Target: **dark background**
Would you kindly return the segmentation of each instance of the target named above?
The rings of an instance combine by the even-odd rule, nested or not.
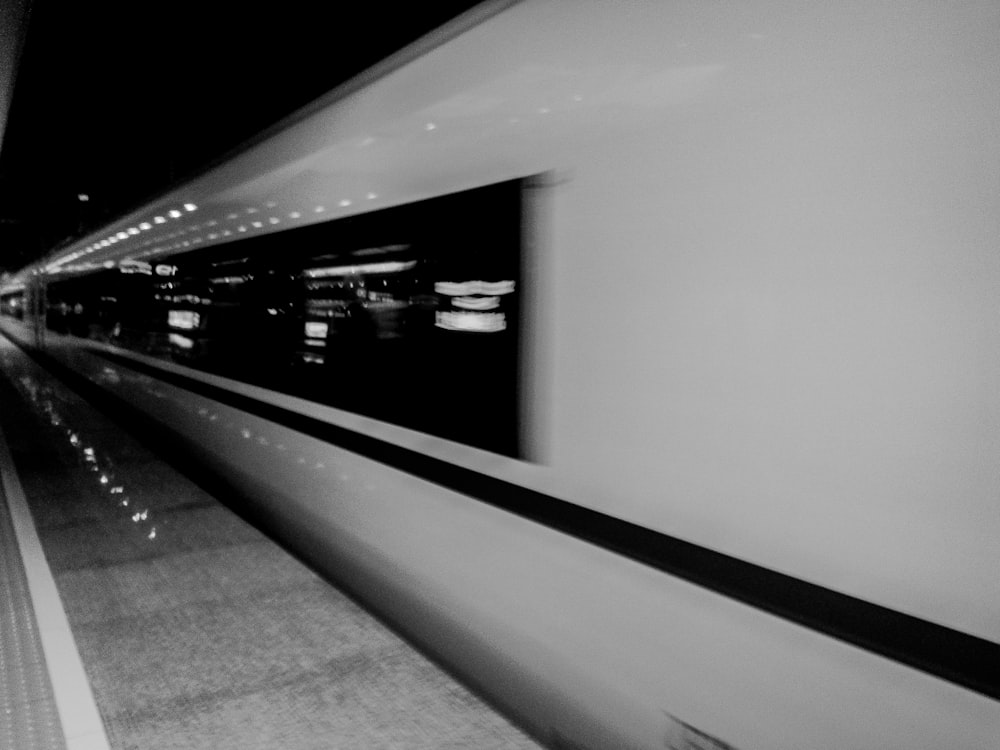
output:
[[[161,192],[307,103],[474,5],[473,0],[435,0],[418,3],[311,2],[292,0],[262,4],[210,0],[130,1],[33,0],[30,9],[0,160],[0,270],[15,270],[76,235],[96,227]]]

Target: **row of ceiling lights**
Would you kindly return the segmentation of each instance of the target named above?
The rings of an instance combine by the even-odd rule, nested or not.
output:
[[[100,248],[107,247],[117,242],[139,234],[144,231],[152,229],[154,225],[166,224],[169,219],[178,219],[184,216],[184,212],[194,212],[198,207],[193,203],[185,203],[182,210],[174,208],[165,212],[166,216],[162,215],[155,215],[151,221],[140,222],[137,226],[129,227],[87,247],[84,252],[92,252]]]
[[[198,206],[193,203],[184,203],[182,209],[174,208],[143,222],[115,233],[80,250],[49,264],[47,270],[52,271],[67,263],[152,229],[157,225],[162,225],[197,210]],[[203,242],[205,238],[212,240],[233,235],[234,231],[230,229],[223,229],[217,232],[210,232],[204,237],[200,235],[189,240],[179,241],[170,246],[160,245],[136,256],[143,257],[166,251],[181,249]],[[213,219],[206,222],[203,226],[195,224],[167,235],[164,239],[174,239],[190,232],[197,232],[204,228],[217,226],[219,222]],[[241,233],[264,228],[265,220],[255,219],[235,226],[235,231]],[[336,204],[343,209],[355,204],[353,199],[343,198]],[[276,216],[269,216],[266,221],[267,226],[281,223],[282,219]],[[288,213],[288,219],[301,219],[303,211],[295,210]],[[260,208],[251,206],[245,209],[245,214],[252,215],[261,212]],[[324,213],[328,209],[323,205],[317,205],[312,209],[313,213]],[[226,218],[232,222],[242,218],[239,213],[230,213]],[[378,193],[368,192],[365,196],[366,201],[378,199]],[[142,243],[140,247],[147,247],[159,240],[151,238]],[[272,209],[276,207],[275,202],[267,202],[263,208]]]
[[[202,243],[206,239],[210,241],[231,236],[235,233],[245,233],[279,224],[285,219],[274,215],[263,218],[256,218],[248,220],[240,212],[234,212],[227,215],[227,220],[232,222],[243,221],[232,228],[222,228],[216,231],[207,232],[204,236],[200,234],[189,239],[179,240],[170,245],[159,245],[136,256],[144,257],[167,251],[184,249]],[[161,240],[173,240],[189,233],[194,233],[219,226],[219,222],[215,219],[206,221],[204,225],[192,225],[167,235]],[[296,220],[303,218],[303,210],[293,210],[287,214],[287,219]],[[355,203],[352,199],[344,198],[337,203],[338,207],[347,208]],[[250,216],[260,213],[261,209],[252,206],[245,209],[243,213]],[[327,209],[325,205],[317,205],[311,211],[316,214],[326,213]],[[365,196],[366,201],[378,199],[378,193],[368,192]],[[153,238],[142,243],[141,247],[146,247],[159,241]],[[276,203],[269,202],[263,207],[270,210],[276,207]]]
[[[152,229],[154,225],[164,224],[171,219],[179,219],[187,213],[196,211],[198,206],[193,203],[183,203],[183,210],[174,207],[165,212],[166,216],[162,215],[153,216],[152,221],[144,221],[135,226],[120,231],[90,245],[83,249],[70,254],[51,263],[45,268],[49,271],[56,270],[61,266],[100,249],[108,247],[118,242]]]

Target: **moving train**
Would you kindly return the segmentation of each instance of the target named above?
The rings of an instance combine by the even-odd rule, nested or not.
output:
[[[0,293],[3,333],[68,376],[119,400],[238,492],[246,512],[553,748],[994,748],[1000,733],[1000,328],[997,324],[999,183],[1000,9],[995,2],[623,2],[526,0],[482,4],[287,119],[222,162],[6,280]]]

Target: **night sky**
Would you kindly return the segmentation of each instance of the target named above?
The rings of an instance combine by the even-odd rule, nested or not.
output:
[[[267,4],[179,0],[170,3],[111,0],[88,3],[77,0],[34,0],[0,156],[0,269],[14,270],[78,233],[99,226],[201,168],[270,125],[473,5],[472,0],[443,0],[408,4],[286,1]]]

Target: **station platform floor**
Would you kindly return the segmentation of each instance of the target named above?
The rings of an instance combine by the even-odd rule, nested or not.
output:
[[[541,746],[351,599],[341,593],[105,414],[98,411],[0,335],[0,468],[3,476],[0,521],[0,675],[0,747],[21,750],[175,750],[464,749],[521,749]]]

